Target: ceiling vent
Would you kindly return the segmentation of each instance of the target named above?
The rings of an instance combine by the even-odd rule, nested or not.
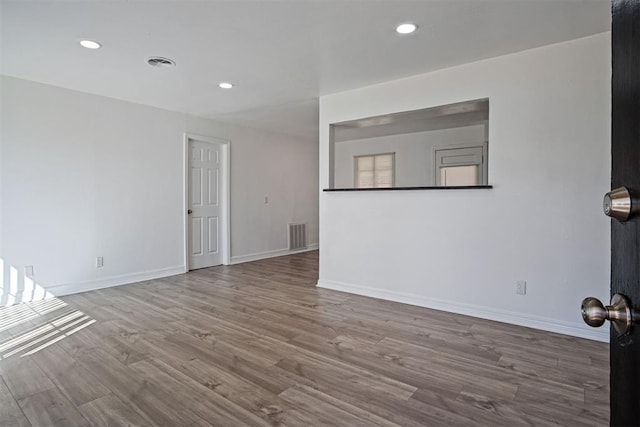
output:
[[[148,57],[147,63],[151,66],[155,67],[162,68],[174,67],[176,64],[173,60],[166,58],[157,56],[153,56],[149,58]]]

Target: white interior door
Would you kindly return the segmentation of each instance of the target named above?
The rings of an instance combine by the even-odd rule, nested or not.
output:
[[[222,144],[212,143],[189,139],[188,145],[189,163],[188,176],[189,180],[188,205],[189,269],[195,269],[214,266],[222,264],[223,260],[221,247],[223,206],[221,206],[222,184],[221,162],[222,158]]]
[[[466,186],[487,185],[487,165],[486,161],[487,143],[482,144],[484,145],[471,147],[456,147],[436,149],[434,152],[435,168],[435,186]]]

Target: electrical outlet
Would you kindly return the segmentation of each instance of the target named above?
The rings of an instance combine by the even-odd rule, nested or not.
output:
[[[265,196],[264,199],[264,203],[267,204],[269,203],[268,196]]]
[[[104,260],[102,256],[96,258],[96,268],[100,268],[104,266]]]
[[[521,295],[526,295],[526,285],[527,285],[526,281],[519,280],[516,284],[516,294]]]
[[[25,277],[30,278],[34,276],[34,267],[30,265],[24,267],[24,273]]]

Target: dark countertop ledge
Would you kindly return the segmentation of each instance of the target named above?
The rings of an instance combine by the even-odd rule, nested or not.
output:
[[[446,187],[428,186],[406,187],[380,188],[337,188],[323,189],[324,192],[352,192],[375,191],[395,191],[418,190],[474,190],[491,189],[494,187],[491,185],[480,185],[478,186],[450,186]]]

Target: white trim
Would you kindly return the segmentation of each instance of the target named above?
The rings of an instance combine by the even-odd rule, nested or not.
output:
[[[317,250],[319,246],[317,243],[307,245],[307,247],[303,249],[295,250],[284,249],[267,251],[245,255],[235,256],[231,258],[231,265],[254,261],[270,258],[283,256],[306,252],[310,251]]]
[[[482,148],[482,160],[479,166],[480,166],[481,178],[482,180],[479,185],[488,185],[488,140],[480,143],[456,144],[432,147],[433,171],[433,186],[442,186],[440,182],[440,170],[441,166],[438,163],[438,157],[437,155],[438,151],[463,149],[478,148]],[[476,163],[458,163],[451,166],[476,165]],[[487,132],[488,124],[485,127],[485,132]]]
[[[429,298],[412,294],[396,292],[359,285],[320,279],[317,284],[318,287],[402,303],[475,317],[538,329],[588,339],[604,342],[609,342],[609,329],[587,329],[583,324],[564,322],[553,319],[487,307]]]
[[[184,265],[182,266],[178,266],[143,272],[121,275],[81,282],[54,285],[45,287],[46,290],[55,296],[60,296],[95,290],[116,286],[125,285],[143,281],[157,279],[186,273],[186,269]]]
[[[230,236],[231,224],[230,206],[231,200],[230,190],[231,148],[231,141],[227,139],[206,136],[185,132],[183,136],[183,165],[184,169],[183,180],[183,216],[184,214],[183,229],[184,255],[183,259],[185,270],[189,271],[189,257],[188,216],[187,211],[189,208],[189,175],[189,140],[195,140],[207,143],[218,144],[222,145],[222,175],[223,179],[222,190],[223,190],[222,199],[225,205],[223,213],[222,228],[222,259],[223,265],[231,265],[231,234]]]

